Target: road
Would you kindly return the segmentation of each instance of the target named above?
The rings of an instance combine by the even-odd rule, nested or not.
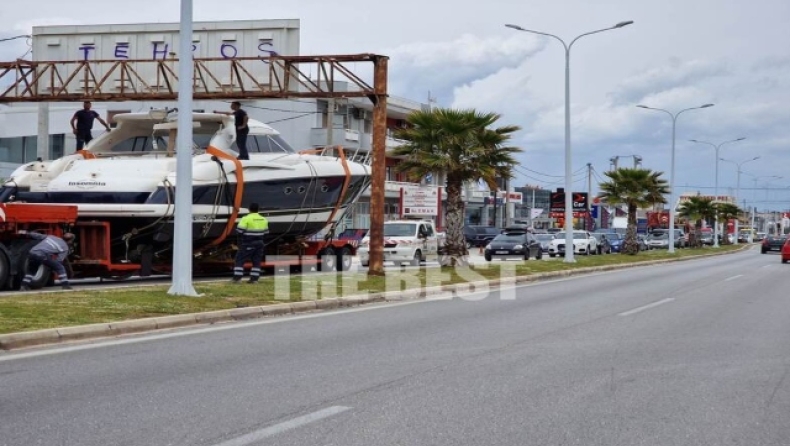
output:
[[[450,300],[373,305],[345,311],[255,321],[102,342],[0,355],[0,445],[335,445],[339,446],[402,445],[607,445],[790,445],[790,265],[781,265],[777,255],[760,255],[755,249],[737,254],[533,284],[503,294],[471,295]]]

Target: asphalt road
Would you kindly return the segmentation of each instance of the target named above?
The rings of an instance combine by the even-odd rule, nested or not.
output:
[[[521,287],[512,292],[435,301],[369,306],[347,311],[247,322],[97,343],[0,355],[0,445],[335,445],[339,446],[402,445],[629,445],[790,445],[790,265],[781,265],[778,256],[751,252],[574,278]]]

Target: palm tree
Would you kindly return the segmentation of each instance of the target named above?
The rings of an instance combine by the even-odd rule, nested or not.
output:
[[[716,203],[715,207],[717,212],[719,221],[727,222],[732,219],[739,218],[742,211],[738,206],[730,203]],[[721,244],[730,244],[727,237],[722,237]],[[726,223],[725,226],[726,229]]]
[[[397,131],[394,136],[407,142],[392,151],[392,156],[405,157],[396,167],[397,171],[406,173],[408,178],[413,181],[422,178],[428,174],[443,174],[446,179],[447,205],[446,214],[446,235],[445,248],[453,265],[468,263],[468,253],[463,233],[464,217],[464,205],[461,194],[464,183],[484,181],[493,190],[497,190],[497,178],[512,178],[512,167],[518,163],[513,156],[522,149],[506,145],[514,132],[520,130],[519,126],[490,127],[500,118],[499,114],[478,112],[474,110],[461,110],[438,108],[428,111],[415,111],[407,117],[408,127]]]
[[[716,207],[712,198],[695,196],[690,198],[679,207],[679,215],[688,219],[694,222],[694,231],[692,231],[689,242],[692,247],[697,247],[701,246],[701,230],[703,221],[708,221],[715,218],[716,214]]]
[[[625,240],[622,252],[628,254],[636,254],[639,250],[639,245],[637,241],[637,210],[660,203],[666,203],[665,195],[669,193],[667,182],[661,176],[663,172],[655,172],[648,169],[634,168],[620,168],[604,173],[610,180],[599,185],[600,191],[598,197],[608,203],[614,205],[623,204],[627,206],[627,217],[628,221]]]

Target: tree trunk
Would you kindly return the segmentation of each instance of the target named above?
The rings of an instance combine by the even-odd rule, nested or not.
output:
[[[702,246],[702,226],[703,220],[701,219],[697,219],[695,223],[694,230],[695,243],[692,246],[695,248],[701,248]]]
[[[445,254],[449,257],[451,266],[468,265],[468,252],[465,237],[463,232],[464,220],[464,205],[461,193],[462,182],[460,181],[448,178],[447,185],[446,235],[445,242]]]
[[[637,239],[637,218],[636,220],[637,207],[630,203],[628,206],[627,229],[625,238],[621,252],[625,254],[634,255],[638,253],[639,249],[639,245]]]

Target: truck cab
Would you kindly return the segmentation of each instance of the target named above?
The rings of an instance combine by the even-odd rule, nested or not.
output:
[[[436,231],[434,224],[430,221],[408,220],[398,220],[384,222],[384,261],[390,261],[396,264],[406,264],[418,267],[423,260],[439,260],[440,248],[444,243],[444,237]],[[358,252],[361,264],[364,268],[369,265],[369,256],[370,240],[368,235],[362,239]]]

